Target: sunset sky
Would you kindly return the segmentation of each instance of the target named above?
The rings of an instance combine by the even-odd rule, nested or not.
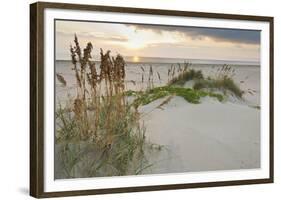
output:
[[[258,62],[260,58],[260,31],[246,30],[185,27],[166,26],[152,25],[145,25],[125,24],[67,21],[56,20],[56,59],[70,59],[69,46],[73,44],[74,34],[77,34],[81,47],[85,46],[87,42],[91,41],[94,47],[93,56],[98,57],[100,48],[107,50],[111,50],[112,55],[119,53],[124,56],[133,56],[136,60],[140,57],[158,57],[173,58],[196,59],[230,60],[245,61],[253,61]]]

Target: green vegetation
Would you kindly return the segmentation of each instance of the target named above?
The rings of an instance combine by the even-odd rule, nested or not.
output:
[[[202,70],[198,70],[191,69],[184,71],[178,75],[178,76],[171,79],[168,84],[171,85],[180,85],[180,86],[184,85],[187,81],[194,80],[200,80],[204,79],[204,77],[201,71]]]
[[[216,79],[210,79],[204,80],[206,79],[197,80],[194,85],[193,88],[196,90],[205,89],[203,88],[217,89],[221,90],[225,93],[228,91],[230,91],[238,97],[242,98],[243,93],[244,93],[233,80],[229,77],[222,77],[224,78]]]
[[[150,90],[144,92],[142,91],[130,91],[126,92],[126,95],[135,97],[133,104],[137,107],[141,105],[145,105],[150,103],[158,99],[168,96],[173,95],[182,97],[188,102],[196,104],[200,103],[200,98],[208,96],[213,97],[220,101],[223,101],[223,95],[210,92],[202,91],[198,90],[194,90],[190,88],[177,87],[173,86],[165,86],[161,87],[157,87]]]
[[[190,69],[189,66],[192,64],[188,63],[184,63],[184,67],[181,67],[179,64],[177,70],[176,67],[172,65],[170,69],[168,71],[168,78],[169,76],[168,86],[182,86],[187,82],[193,80],[194,82],[193,89],[197,90],[206,89],[216,89],[221,90],[226,95],[228,90],[238,97],[241,98],[244,93],[235,82],[234,83],[233,77],[235,74],[235,70],[230,67],[231,66],[225,65],[224,65],[217,70],[216,74],[212,77],[204,78],[204,77],[201,70]]]

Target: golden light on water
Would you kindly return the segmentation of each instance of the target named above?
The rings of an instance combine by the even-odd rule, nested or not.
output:
[[[139,60],[140,60],[138,56],[134,56],[133,58],[133,62],[139,62]]]

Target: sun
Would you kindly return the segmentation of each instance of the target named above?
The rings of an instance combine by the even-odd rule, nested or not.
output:
[[[139,60],[140,60],[138,56],[134,56],[133,58],[133,62],[139,62]]]

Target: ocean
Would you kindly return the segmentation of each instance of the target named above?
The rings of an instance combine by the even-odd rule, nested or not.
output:
[[[135,57],[125,57],[126,63],[126,76],[125,81],[127,90],[144,90],[147,86],[147,80],[150,66],[152,66],[154,72],[153,79],[154,86],[162,86],[168,83],[168,69],[173,65],[179,65],[183,66],[184,62],[192,63],[190,67],[197,70],[201,70],[205,77],[213,77],[217,75],[219,69],[225,64],[229,65],[235,72],[233,78],[235,82],[239,85],[242,90],[246,91],[243,97],[252,105],[260,105],[260,66],[258,62],[242,61],[211,60],[188,59],[168,58],[157,58]],[[55,63],[55,69],[56,73],[62,75],[65,79],[67,83],[67,87],[63,87],[60,82],[56,81],[56,102],[64,102],[70,96],[74,96],[76,92],[76,81],[71,61],[65,60],[57,60]],[[99,66],[100,62],[96,60],[96,66]],[[144,82],[142,82],[142,73],[144,76]],[[143,74],[142,67],[145,71]],[[160,75],[160,80],[158,75],[158,74]]]

